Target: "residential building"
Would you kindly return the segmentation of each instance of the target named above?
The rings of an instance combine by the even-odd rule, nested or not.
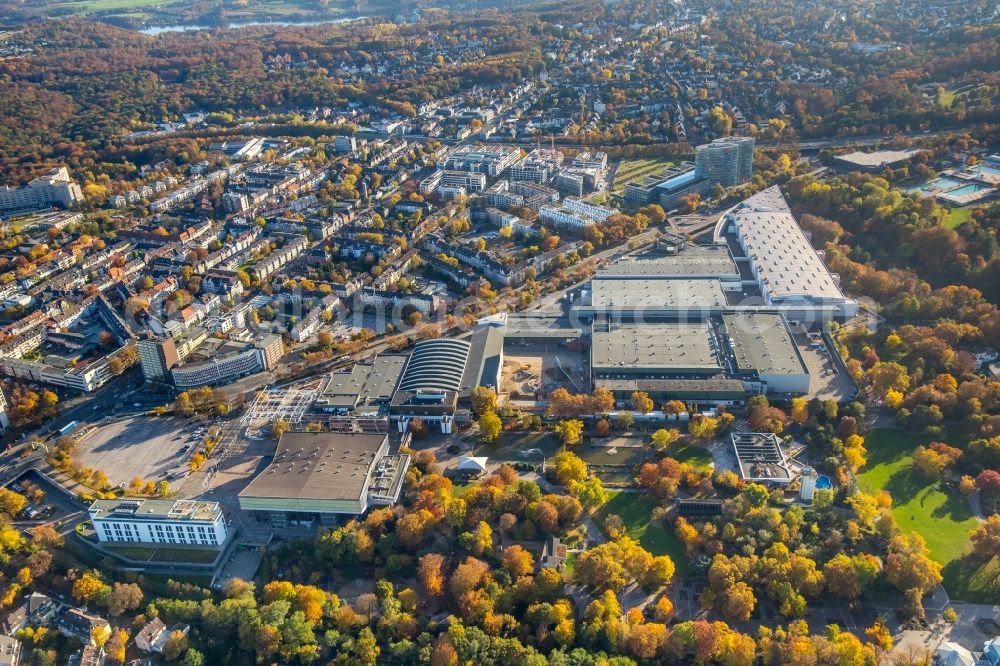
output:
[[[76,608],[68,608],[59,615],[56,621],[59,632],[68,637],[73,637],[78,639],[86,645],[93,645],[93,637],[96,629],[102,629],[110,633],[110,625],[105,618],[91,614],[82,609]]]
[[[171,635],[176,631],[186,635],[191,627],[180,622],[168,628],[158,616],[143,626],[136,635],[134,640],[137,648],[142,651],[148,653],[153,652],[161,654]]]
[[[520,148],[516,147],[485,147],[478,149],[459,147],[450,153],[444,161],[444,169],[481,173],[493,178],[500,176],[503,172],[520,159],[521,155]]]
[[[4,635],[0,635],[0,666],[18,666],[21,662],[21,642],[12,636]]]
[[[7,186],[0,187],[0,215],[16,215],[49,209],[54,206],[69,207],[83,199],[82,191],[78,184],[71,180],[68,169],[64,166],[52,170],[47,174],[31,181],[25,186],[18,188]]]
[[[351,153],[357,150],[357,143],[354,136],[337,136],[334,140],[334,149],[339,153]]]
[[[509,166],[508,175],[509,179],[539,183],[546,183],[550,181],[561,166],[563,159],[563,155],[560,151],[536,148],[523,159]]]

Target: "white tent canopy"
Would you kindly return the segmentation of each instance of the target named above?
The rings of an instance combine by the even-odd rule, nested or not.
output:
[[[953,642],[943,642],[937,649],[935,655],[938,663],[942,666],[975,666],[976,660],[969,650]]]
[[[461,456],[457,466],[458,471],[485,472],[487,468],[488,458],[484,456],[480,457],[466,456]]]

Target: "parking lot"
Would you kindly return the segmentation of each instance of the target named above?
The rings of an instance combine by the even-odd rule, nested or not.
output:
[[[127,484],[135,477],[155,481],[166,479],[168,474],[175,474],[187,470],[187,463],[203,438],[194,431],[200,426],[197,421],[172,417],[149,417],[138,415],[99,427],[81,441],[75,457],[82,465],[104,471],[113,485]],[[175,489],[183,485],[183,478],[169,480]]]
[[[831,399],[842,401],[847,401],[854,396],[856,389],[850,377],[839,371],[825,348],[810,347],[807,341],[797,334],[794,339],[800,353],[809,373],[809,392],[806,397],[814,397],[822,400]]]

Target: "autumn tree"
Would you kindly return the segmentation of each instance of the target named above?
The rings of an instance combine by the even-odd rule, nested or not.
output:
[[[128,610],[132,610],[137,608],[141,605],[143,597],[143,593],[140,587],[133,583],[124,584],[115,582],[106,599],[105,604],[109,612],[113,616],[118,616]]]
[[[12,518],[18,515],[24,509],[27,504],[27,498],[19,493],[13,491],[6,488],[0,488],[0,512]]]
[[[445,577],[444,570],[444,557],[436,553],[429,553],[420,557],[418,568],[418,578],[427,593],[433,596],[441,596],[444,592]]]
[[[534,563],[532,554],[521,546],[516,544],[504,549],[501,558],[501,562],[504,568],[508,570],[514,577],[524,576],[528,574],[532,571]]]
[[[652,443],[655,449],[659,451],[665,450],[672,444],[680,439],[681,435],[677,429],[668,429],[662,428],[655,431],[651,437]]]
[[[975,528],[970,534],[970,539],[972,546],[973,553],[978,557],[988,560],[1000,553],[1000,514],[993,514]]]
[[[631,404],[636,411],[643,413],[647,413],[653,410],[654,404],[647,393],[642,391],[634,391],[631,396]]]
[[[563,445],[568,446],[572,446],[578,444],[582,440],[583,422],[577,419],[561,420],[557,425],[555,429]]]
[[[701,414],[697,414],[689,421],[688,428],[688,432],[693,438],[704,440],[714,437],[719,423],[716,419]]]
[[[484,386],[478,386],[473,391],[471,397],[473,412],[479,416],[487,412],[496,412],[497,408],[497,396],[493,390]]]
[[[481,435],[484,440],[490,442],[496,441],[499,437],[502,431],[502,422],[499,416],[494,411],[484,411],[479,419],[478,423]]]
[[[582,481],[586,476],[587,470],[586,463],[572,452],[567,451],[556,454],[554,459],[553,472],[556,481],[562,485],[566,485],[571,481]]]

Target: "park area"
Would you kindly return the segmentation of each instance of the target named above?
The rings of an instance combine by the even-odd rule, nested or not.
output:
[[[659,503],[644,493],[634,492],[618,492],[610,491],[608,502],[599,508],[594,517],[595,523],[603,528],[604,522],[609,515],[618,515],[626,527],[628,536],[639,541],[640,545],[655,556],[668,555],[673,561],[676,567],[677,575],[686,576],[691,573],[683,544],[670,528],[662,523],[653,520],[652,513]]]
[[[630,159],[623,160],[615,173],[611,192],[620,193],[624,190],[626,184],[636,181],[641,181],[645,176],[658,174],[667,168],[675,166],[676,163],[668,158],[652,158]]]
[[[917,531],[925,540],[931,557],[943,565],[944,585],[951,597],[970,602],[997,603],[1000,599],[1000,572],[996,565],[996,558],[985,566],[967,557],[968,535],[977,525],[967,499],[954,488],[944,486],[939,481],[928,481],[911,468],[911,455],[916,446],[930,442],[930,437],[900,429],[875,429],[865,438],[869,455],[867,467],[858,476],[858,484],[863,491],[870,493],[885,489],[893,498],[892,512],[901,530]]]
[[[636,467],[645,461],[648,447],[642,445],[642,439],[622,436],[609,440],[591,440],[588,436],[578,445],[570,447],[571,451],[585,461],[603,482],[627,485],[631,485]],[[542,454],[550,465],[555,455],[563,448],[556,434],[551,432],[504,432],[496,443],[478,444],[473,455],[489,457],[493,462],[526,463],[541,464]],[[602,446],[594,446],[593,441],[601,442]]]

